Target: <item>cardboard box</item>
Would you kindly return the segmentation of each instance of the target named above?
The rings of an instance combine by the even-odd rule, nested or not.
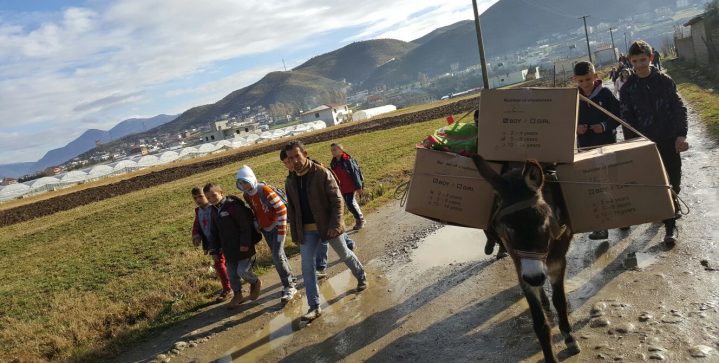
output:
[[[479,174],[471,158],[450,153],[418,148],[415,165],[405,209],[407,212],[450,224],[483,229],[487,227],[491,214],[495,197],[493,189]],[[499,172],[501,168],[501,164],[491,163],[492,167]]]
[[[574,159],[574,154],[576,147],[576,125],[578,113],[579,98],[577,88],[525,88],[523,89],[487,90],[482,92],[480,100],[479,139],[478,153],[488,160],[505,161],[525,161],[529,159],[551,163],[571,163]]]
[[[573,164],[558,165],[557,175],[565,202],[571,227],[575,233],[624,227],[651,222],[657,222],[674,216],[674,208],[667,178],[659,153],[654,143],[646,140],[639,140],[610,145],[577,154]]]

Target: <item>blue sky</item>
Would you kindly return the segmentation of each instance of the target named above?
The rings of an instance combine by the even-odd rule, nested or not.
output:
[[[38,160],[47,151],[65,144],[89,128],[108,129],[121,120],[132,117],[179,113],[194,106],[215,102],[230,92],[250,84],[272,71],[281,70],[283,57],[289,69],[316,55],[333,50],[355,41],[377,38],[394,38],[409,41],[439,27],[472,17],[471,0],[426,1],[420,0],[365,0],[361,1],[299,0],[266,1],[246,0],[126,0],[120,1],[0,0],[0,163]],[[497,0],[480,0],[481,11]]]

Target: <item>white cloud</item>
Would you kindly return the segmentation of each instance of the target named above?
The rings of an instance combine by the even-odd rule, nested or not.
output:
[[[43,15],[43,21],[37,26],[9,22],[8,17],[0,18],[0,134],[20,125],[35,129],[40,125],[51,125],[52,130],[63,130],[64,138],[49,132],[38,134],[20,133],[24,137],[33,137],[52,147],[61,146],[85,128],[103,126],[129,113],[146,113],[143,108],[128,110],[128,103],[139,102],[147,109],[174,96],[191,94],[198,100],[191,105],[171,105],[172,108],[187,107],[217,100],[228,92],[241,87],[280,67],[261,66],[205,83],[193,88],[162,92],[156,90],[173,81],[189,79],[222,61],[233,60],[242,61],[242,57],[270,52],[308,42],[314,42],[324,34],[352,27],[361,29],[353,39],[366,39],[374,37],[395,37],[406,40],[416,38],[433,29],[471,16],[471,2],[464,0],[438,2],[423,0],[395,0],[334,1],[326,0],[238,1],[232,0],[193,1],[125,0],[91,8],[68,8],[53,16]],[[0,162],[35,160],[48,148],[25,150],[21,156],[0,144]],[[98,120],[96,124],[87,124],[78,120]],[[177,112],[173,109],[158,112]]]

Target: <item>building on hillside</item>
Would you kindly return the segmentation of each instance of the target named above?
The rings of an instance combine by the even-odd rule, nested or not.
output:
[[[604,49],[594,50],[594,61],[595,65],[601,66],[616,63],[619,57],[618,53],[618,49],[609,47]]]
[[[44,175],[47,176],[52,176],[60,174],[62,172],[62,168],[59,166],[53,166],[46,168],[44,171]]]
[[[530,69],[524,69],[511,72],[507,72],[495,74],[492,75],[489,79],[490,88],[496,88],[523,82],[527,80],[528,76],[530,73]],[[539,67],[534,67],[531,73],[533,79],[539,79],[540,77]]]
[[[351,112],[347,104],[325,104],[302,113],[300,116],[303,123],[318,121],[324,121],[327,126],[335,126],[349,119]]]
[[[221,120],[213,123],[210,131],[203,134],[201,136],[202,141],[207,142],[211,142],[224,140],[242,136],[256,131],[260,126],[256,123],[243,122],[241,123],[234,123],[230,124],[228,120]]]
[[[683,27],[690,27],[689,35],[685,36],[683,33],[675,36],[675,45],[679,59],[680,58],[687,61],[703,64],[710,64],[711,52],[710,45],[717,49],[716,42],[714,42],[708,37],[704,14],[693,17]]]
[[[589,61],[588,56],[583,56],[571,59],[567,59],[559,60],[554,63],[554,69],[557,75],[573,74],[574,65],[581,61]]]
[[[140,146],[135,146],[131,147],[127,154],[130,155],[140,155],[144,156],[149,154],[149,148],[145,145],[138,145]]]

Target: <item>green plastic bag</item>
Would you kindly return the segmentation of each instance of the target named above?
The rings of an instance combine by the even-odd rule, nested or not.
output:
[[[435,131],[433,135],[428,136],[422,143],[425,148],[441,151],[450,152],[468,156],[477,153],[478,143],[478,128],[472,123],[462,123],[456,122]]]

